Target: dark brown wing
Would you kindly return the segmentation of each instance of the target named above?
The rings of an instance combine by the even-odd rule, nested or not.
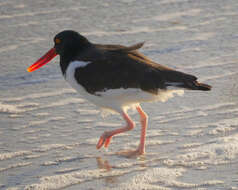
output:
[[[192,90],[202,90],[204,91],[211,90],[212,87],[211,86],[206,84],[200,83],[197,81],[197,77],[192,75],[188,74],[178,71],[175,70],[166,66],[164,66],[154,62],[147,57],[137,51],[132,51],[127,53],[131,56],[133,56],[133,58],[139,61],[146,62],[144,63],[151,65],[154,69],[155,67],[160,76],[164,79],[166,88],[168,86],[173,86],[180,87]]]
[[[138,48],[142,45],[137,45],[125,48],[120,46],[118,52],[117,50],[118,46],[112,45],[108,46],[97,45],[95,51],[90,51],[92,55],[88,54],[87,56],[83,55],[84,61],[91,62],[87,66],[76,69],[75,76],[79,84],[81,84],[89,93],[96,94],[96,92],[104,91],[108,89],[131,88],[137,88],[154,93],[158,93],[157,92],[159,88],[165,88],[163,79],[158,73],[156,69],[149,65],[145,62],[140,60],[136,60],[130,53],[135,51],[134,49]]]
[[[175,84],[179,87],[185,87],[193,88],[193,85],[197,78],[191,75],[176,71],[165,66],[160,65],[152,61],[148,58],[142,54],[135,50],[139,48],[143,45],[142,43],[128,47],[117,45],[95,45],[95,50],[90,52],[92,55],[83,56],[85,61],[91,62],[87,66],[76,69],[75,76],[77,80],[89,93],[96,94],[96,92],[104,91],[109,89],[130,88],[139,88],[145,91],[152,93],[157,94],[159,89],[166,89],[166,87]]]

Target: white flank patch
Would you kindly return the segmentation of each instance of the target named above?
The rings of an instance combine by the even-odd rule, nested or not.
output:
[[[175,90],[183,88],[180,86],[184,84],[180,82],[166,82],[165,85],[169,85],[167,86],[167,90]]]
[[[184,90],[159,90],[158,94],[157,95],[141,90],[142,89],[131,88],[125,89],[122,88],[118,89],[111,89],[104,92],[97,92],[97,95],[100,95],[101,99],[106,103],[112,107],[108,109],[113,109],[113,107],[119,108],[124,110],[135,107],[137,105],[142,102],[148,102],[159,101],[164,102],[173,97],[175,95],[173,94],[183,95]],[[114,108],[114,110],[118,110],[116,109]]]
[[[123,89],[124,88],[116,89],[111,89],[101,92],[96,92],[96,95],[89,94],[85,89],[84,87],[79,84],[78,83],[75,79],[75,76],[74,78],[76,68],[83,67],[90,63],[88,62],[79,61],[78,61],[71,62],[66,71],[65,78],[68,83],[82,95],[86,99],[103,109],[121,113],[122,110],[126,110],[126,109],[135,107],[137,105],[142,102],[148,102],[159,101],[164,102],[171,98],[176,94],[182,96],[184,91],[182,90],[159,90],[158,94],[157,95],[143,91],[140,89],[133,88]]]
[[[165,85],[178,86],[182,85],[184,83],[180,82],[166,82]]]

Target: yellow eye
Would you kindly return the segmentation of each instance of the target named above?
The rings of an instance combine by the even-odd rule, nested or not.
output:
[[[61,43],[61,40],[57,38],[55,40],[56,45],[57,44]]]

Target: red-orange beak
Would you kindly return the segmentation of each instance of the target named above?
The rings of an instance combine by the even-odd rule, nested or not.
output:
[[[57,54],[55,50],[55,48],[50,49],[44,56],[43,56],[32,65],[29,67],[27,69],[28,72],[32,72],[38,69],[52,60]]]

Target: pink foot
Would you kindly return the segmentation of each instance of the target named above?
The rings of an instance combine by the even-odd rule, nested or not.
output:
[[[106,149],[109,145],[112,138],[112,135],[107,132],[104,132],[100,138],[96,146],[97,149],[100,149],[104,144],[104,146]]]
[[[145,154],[143,153],[145,152],[142,152],[137,149],[138,150],[125,150],[115,153],[118,155],[128,158],[134,158],[138,157]]]
[[[127,126],[114,130],[105,132],[102,134],[97,144],[96,148],[99,149],[104,145],[104,146],[106,149],[109,145],[112,138],[112,136],[128,131],[134,128],[135,124],[134,123],[130,118],[125,112],[122,112],[122,115],[126,122],[127,122]]]
[[[115,153],[118,155],[123,156],[127,158],[131,158],[140,156],[145,154],[145,151],[143,147],[139,146],[136,150],[125,150]]]

